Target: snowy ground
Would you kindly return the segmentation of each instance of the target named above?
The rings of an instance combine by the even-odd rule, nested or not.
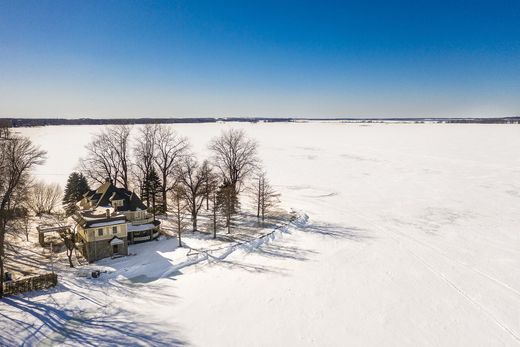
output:
[[[97,281],[65,274],[61,285],[54,290],[5,299],[0,305],[0,328],[12,333],[0,335],[0,345],[37,344],[115,344],[225,346],[306,345],[335,346],[355,345],[514,346],[520,343],[520,127],[512,125],[374,124],[304,124],[237,124],[177,125],[178,131],[189,137],[196,152],[206,155],[206,142],[227,126],[243,127],[260,142],[263,161],[272,181],[282,193],[284,208],[298,210],[299,218],[263,242],[237,248],[222,257],[204,259],[190,266],[178,267],[174,265],[186,258],[176,258],[175,238],[132,247],[136,256],[104,261],[100,265],[114,269]],[[49,162],[37,173],[46,180],[64,182],[95,126],[34,128],[22,130],[49,151]]]

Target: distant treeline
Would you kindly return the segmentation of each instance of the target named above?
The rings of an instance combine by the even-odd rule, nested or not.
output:
[[[279,118],[257,117],[217,118],[207,117],[209,118],[107,118],[103,119],[89,118],[77,118],[73,119],[61,118],[0,118],[0,127],[27,127],[57,125],[104,125],[127,124],[161,124],[184,123],[204,123],[227,122],[287,122],[328,121],[366,123],[394,122],[415,123],[469,123],[492,124],[520,124],[520,117],[484,118],[363,118]]]

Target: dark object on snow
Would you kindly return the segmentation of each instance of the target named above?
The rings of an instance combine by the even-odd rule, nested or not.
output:
[[[92,272],[92,275],[91,273],[92,278],[98,278],[100,275],[100,271],[98,270],[96,270]]]
[[[5,277],[4,280],[5,282],[12,281],[12,274],[9,272],[5,272],[4,277]]]

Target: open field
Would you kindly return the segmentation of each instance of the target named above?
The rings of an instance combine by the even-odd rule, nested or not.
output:
[[[235,249],[224,257],[201,261],[181,268],[175,267],[184,257],[174,245],[174,239],[134,246],[131,250],[136,256],[100,262],[110,272],[97,281],[76,277],[71,271],[64,274],[62,284],[50,291],[9,298],[0,303],[0,327],[11,335],[0,334],[0,345],[36,344],[114,344],[224,346],[311,346],[379,345],[487,346],[520,344],[520,127],[514,125],[281,123],[277,124],[226,124],[181,124],[173,126],[183,135],[187,136],[201,159],[209,154],[205,145],[224,128],[241,127],[258,140],[263,163],[273,184],[282,194],[282,208],[296,211],[298,218],[266,242]],[[83,147],[99,126],[56,126],[18,130],[48,151],[48,163],[36,172],[39,178],[63,184],[84,151]]]

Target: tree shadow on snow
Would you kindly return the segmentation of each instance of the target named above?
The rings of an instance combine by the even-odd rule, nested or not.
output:
[[[77,308],[59,307],[14,296],[1,300],[13,310],[2,310],[0,316],[13,324],[13,329],[26,331],[30,334],[22,341],[13,341],[11,334],[0,334],[0,345],[4,346],[33,345],[39,342],[45,345],[57,345],[55,344],[90,346],[143,345],[156,346],[177,346],[186,345],[186,342],[172,336],[173,330],[166,332],[158,330],[153,324],[136,319],[135,315],[131,315],[120,310],[106,314],[100,310],[99,314],[93,315]],[[20,312],[34,317],[27,320],[15,318],[20,316]]]
[[[348,239],[354,241],[363,241],[372,238],[370,235],[368,235],[366,230],[355,227],[346,227],[337,225],[329,224],[321,224],[314,223],[310,224],[307,224],[301,228],[304,232],[308,232],[324,236],[329,237],[340,239]]]
[[[298,247],[280,244],[281,243],[268,243],[257,249],[256,252],[264,256],[275,258],[283,258],[293,260],[303,261],[309,259],[310,256],[317,253],[317,252],[309,249],[305,249]]]

